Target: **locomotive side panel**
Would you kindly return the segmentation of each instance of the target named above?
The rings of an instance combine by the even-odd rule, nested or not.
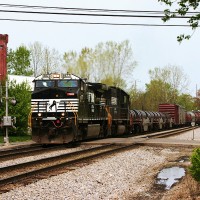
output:
[[[115,134],[119,135],[127,133],[130,131],[129,128],[130,124],[129,120],[129,96],[126,92],[119,88],[115,87],[109,87],[109,91],[108,89],[106,96],[108,97],[108,104],[110,111],[110,113],[109,114],[112,119],[111,131],[111,135],[115,135]]]

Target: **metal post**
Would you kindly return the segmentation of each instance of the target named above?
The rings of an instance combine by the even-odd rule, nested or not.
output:
[[[194,140],[194,125],[193,128],[193,135],[192,140]]]
[[[8,83],[6,80],[6,99],[5,97],[6,103],[6,115],[5,115],[7,119],[8,115],[8,99],[9,101],[8,94]],[[8,127],[6,125],[6,137],[4,139],[5,145],[9,145],[10,144],[9,141],[8,131]]]
[[[193,135],[192,140],[194,140],[194,131],[195,121],[194,123],[192,120],[191,125],[193,129]]]

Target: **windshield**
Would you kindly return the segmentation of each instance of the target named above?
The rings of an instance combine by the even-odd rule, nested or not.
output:
[[[54,87],[55,83],[54,81],[50,80],[38,80],[37,82],[36,80],[35,86],[38,87]]]
[[[78,87],[78,83],[77,80],[59,80],[58,83],[58,87]]]

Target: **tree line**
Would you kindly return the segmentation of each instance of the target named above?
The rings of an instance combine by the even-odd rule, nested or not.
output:
[[[37,42],[31,44],[27,47],[23,45],[19,47],[15,50],[9,49],[8,54],[8,74],[18,75],[37,76],[41,74],[47,74],[52,72],[56,72],[73,73],[90,81],[101,82],[111,85],[124,88],[127,86],[126,80],[130,79],[133,75],[133,70],[136,65],[133,55],[133,51],[129,42],[130,41],[126,40],[118,43],[111,41],[104,43],[100,43],[96,45],[93,49],[86,47],[82,48],[80,52],[72,51],[67,51],[62,55],[55,49],[51,49],[42,45],[41,43]]]

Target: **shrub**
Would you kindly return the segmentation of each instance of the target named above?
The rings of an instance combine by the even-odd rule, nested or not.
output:
[[[200,181],[200,148],[198,148],[194,150],[191,157],[191,164],[192,164],[189,168],[189,170],[194,179],[198,181],[199,183]]]
[[[30,112],[31,108],[31,96],[30,87],[27,82],[23,82],[19,84],[16,83],[16,81],[10,81],[9,84],[8,91],[9,97],[13,97],[16,98],[17,102],[18,103],[14,106],[9,102],[8,106],[9,116],[16,117],[16,124],[13,125],[17,128],[16,129],[10,128],[9,129],[9,134],[12,135],[22,135],[27,134],[28,130],[28,116]],[[0,117],[5,116],[5,101],[4,101],[1,107],[0,112]]]

